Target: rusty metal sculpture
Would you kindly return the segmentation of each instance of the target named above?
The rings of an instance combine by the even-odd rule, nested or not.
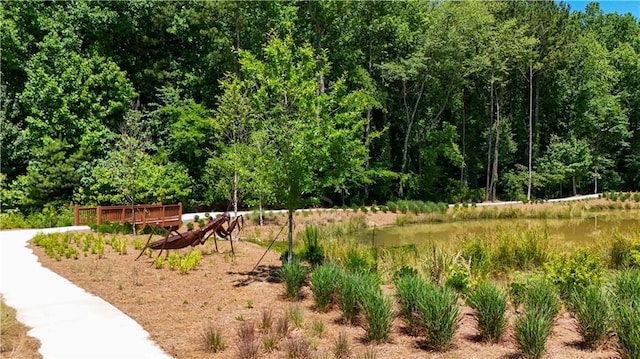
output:
[[[225,213],[216,219],[210,218],[208,222],[202,227],[194,230],[190,230],[182,234],[176,230],[165,230],[167,234],[165,238],[149,243],[155,231],[153,231],[144,247],[136,260],[140,258],[147,249],[160,250],[159,257],[166,248],[168,256],[168,249],[180,249],[190,246],[194,247],[198,245],[203,245],[212,235],[214,238],[215,248],[218,252],[217,237],[223,239],[231,236],[233,232],[237,227],[239,231],[244,225],[244,220],[242,215],[236,217],[232,220],[228,213]],[[232,253],[234,253],[233,243],[233,239],[229,238],[230,240]],[[157,226],[155,228],[162,228]],[[173,236],[170,235],[175,232]]]

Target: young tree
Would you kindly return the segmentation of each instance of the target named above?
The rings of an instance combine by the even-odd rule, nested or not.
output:
[[[342,77],[331,83],[325,78],[326,91],[320,91],[318,83],[319,74],[329,74],[329,61],[317,61],[317,57],[326,54],[316,54],[310,44],[296,45],[290,32],[282,37],[272,31],[260,58],[246,51],[240,51],[241,74],[249,89],[252,108],[260,120],[254,134],[264,139],[262,156],[272,168],[270,181],[273,185],[274,196],[287,207],[289,218],[289,261],[291,260],[293,235],[293,212],[304,204],[304,199],[320,187],[320,173],[330,173],[332,178],[343,178],[337,182],[357,181],[363,171],[366,149],[361,139],[364,123],[363,114],[372,102],[371,97],[361,91],[347,91]]]

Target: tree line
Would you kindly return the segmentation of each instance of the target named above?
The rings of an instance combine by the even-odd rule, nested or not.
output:
[[[434,1],[366,2],[305,1],[272,2],[163,2],[145,0],[108,2],[75,1],[32,2],[2,1],[1,161],[1,210],[37,211],[52,203],[109,204],[182,201],[188,209],[226,207],[229,202],[244,208],[382,203],[395,198],[440,201],[471,201],[542,198],[614,190],[631,190],[640,188],[640,23],[632,15],[604,14],[594,2],[583,12],[571,12],[566,4],[553,1]]]

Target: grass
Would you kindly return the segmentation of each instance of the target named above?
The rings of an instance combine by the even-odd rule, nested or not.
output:
[[[304,319],[304,314],[301,307],[297,304],[294,304],[287,309],[287,313],[288,317],[292,323],[293,323],[296,328],[301,328],[303,327]]]
[[[332,305],[338,289],[338,280],[340,276],[338,267],[331,263],[327,263],[315,269],[310,277],[314,301],[317,310],[321,312],[327,312]]]
[[[467,297],[467,304],[475,310],[475,316],[478,322],[480,335],[483,340],[493,342],[497,342],[505,331],[505,316],[507,305],[507,297],[506,293],[500,290],[494,283],[489,282],[485,282],[478,285],[474,291]]]
[[[610,308],[608,298],[609,294],[600,286],[592,285],[586,288],[582,288],[574,291],[571,300],[571,307],[578,324],[578,330],[583,337],[584,345],[591,349],[596,349],[604,340],[609,329],[610,319]]]
[[[307,359],[312,357],[311,349],[310,344],[306,339],[300,336],[296,335],[286,340],[285,353],[287,359]]]
[[[225,350],[227,346],[220,329],[212,325],[208,326],[202,335],[202,339],[206,350],[215,353],[220,352]]]
[[[241,359],[255,359],[259,357],[259,344],[256,337],[255,330],[255,326],[253,322],[247,321],[243,321],[239,326],[237,331],[238,339],[236,344],[237,346],[237,357]]]
[[[361,309],[365,319],[363,326],[366,332],[365,336],[368,341],[375,342],[383,342],[387,341],[391,328],[393,317],[392,300],[383,294],[379,287],[365,289],[362,295]]]
[[[290,299],[299,299],[301,296],[301,291],[304,279],[305,279],[305,269],[298,260],[294,260],[289,263],[285,263],[280,270],[280,274],[282,278],[285,285],[285,296]]]
[[[345,331],[341,331],[335,341],[333,345],[333,353],[336,359],[342,359],[350,357],[351,353],[350,341],[348,335]]]
[[[618,337],[619,346],[618,349],[623,358],[640,358],[640,269],[622,271],[617,274],[614,285],[615,299],[613,307],[613,314],[614,329]]]
[[[417,275],[404,275],[396,278],[394,282],[396,289],[396,296],[397,296],[401,314],[406,322],[406,327],[409,334],[414,336],[419,334],[421,326],[419,311],[420,310],[419,303],[424,291],[428,284]]]
[[[452,291],[446,287],[438,287],[433,285],[429,285],[421,296],[418,303],[422,320],[421,325],[425,338],[426,346],[437,351],[445,351],[450,347],[453,336],[459,324],[459,306],[457,302],[457,295]]]
[[[515,337],[521,352],[524,357],[534,359],[541,358],[545,351],[545,344],[553,326],[554,319],[558,312],[560,303],[556,293],[555,293],[553,285],[546,281],[537,278],[528,282],[525,288],[524,299],[525,313],[516,319],[515,330]]]

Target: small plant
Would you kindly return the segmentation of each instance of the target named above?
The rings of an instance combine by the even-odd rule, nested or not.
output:
[[[367,347],[367,349],[362,353],[356,356],[356,359],[375,359],[377,358],[375,350],[373,347]]]
[[[314,300],[317,310],[321,312],[325,312],[329,310],[338,289],[338,280],[340,276],[339,270],[333,263],[328,263],[316,268],[311,275],[310,278]]]
[[[578,324],[578,329],[582,336],[586,347],[594,349],[603,341],[609,328],[609,320],[610,312],[607,294],[601,287],[592,285],[586,288],[576,290],[572,295],[571,301],[574,314]]]
[[[314,320],[314,321],[311,328],[313,332],[317,337],[321,337],[325,334],[326,330],[326,326],[324,322],[321,320]]]
[[[311,348],[309,342],[300,336],[294,336],[287,340],[285,350],[286,354],[286,358],[291,359],[307,359],[312,357]]]
[[[192,231],[194,228],[194,223],[192,222],[188,222],[187,225],[187,229],[188,231]]]
[[[348,358],[351,354],[350,342],[348,335],[345,331],[341,331],[335,341],[333,345],[333,352],[336,359],[341,359]]]
[[[293,323],[295,327],[300,328],[302,328],[304,320],[304,317],[302,309],[298,304],[289,307],[287,311],[287,314],[289,318]]]
[[[342,318],[349,324],[354,324],[357,316],[360,312],[360,301],[363,279],[361,273],[343,273],[339,280],[339,297],[340,299],[339,304],[342,314]]]
[[[395,213],[397,210],[397,204],[395,202],[389,201],[388,203],[387,201],[387,206],[386,206],[390,212]]]
[[[564,255],[555,258],[548,263],[545,267],[548,277],[552,283],[556,285],[562,298],[566,299],[576,290],[583,289],[591,285],[600,285],[604,269],[598,257],[587,249],[579,248],[573,255],[569,256]]]
[[[309,263],[313,267],[321,265],[324,261],[325,257],[323,247],[319,244],[320,232],[318,226],[308,225],[305,229],[303,233],[303,238],[305,246],[300,255],[301,258]]]
[[[261,312],[261,318],[260,322],[259,327],[263,332],[267,332],[271,330],[273,323],[273,312],[269,309],[264,308]]]
[[[242,322],[238,329],[238,335],[239,339],[237,343],[237,357],[243,359],[254,359],[258,358],[259,350],[259,345],[255,333],[255,327],[253,322]]]
[[[276,320],[275,325],[275,332],[279,338],[283,338],[287,336],[289,332],[290,328],[289,323],[289,319],[288,315],[282,315]]]
[[[226,344],[223,338],[221,330],[214,326],[210,325],[204,332],[202,335],[202,339],[205,347],[208,351],[215,353],[223,351],[226,349]]]
[[[505,330],[505,314],[507,305],[506,301],[507,295],[494,284],[489,282],[485,282],[477,286],[475,290],[468,296],[467,301],[470,307],[475,309],[475,314],[478,324],[481,338],[486,341],[497,342]]]
[[[422,324],[427,346],[435,350],[440,351],[446,350],[450,345],[454,334],[459,324],[459,308],[456,294],[446,287],[436,287],[430,284],[419,300],[419,306],[421,314]]]
[[[247,299],[246,306],[246,307],[250,309],[254,307],[254,303],[253,300],[249,299],[248,301]]]
[[[165,260],[165,258],[160,257],[156,257],[154,260],[154,265],[156,269],[161,269],[163,267]]]

